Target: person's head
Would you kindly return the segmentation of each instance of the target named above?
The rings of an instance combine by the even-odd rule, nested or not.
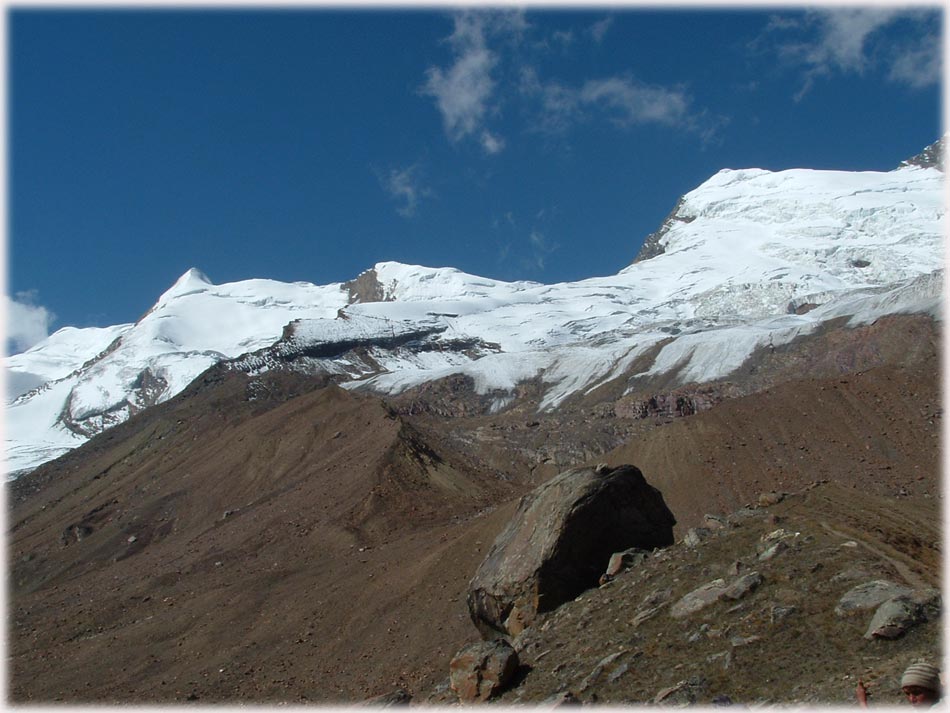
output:
[[[938,668],[928,663],[916,663],[909,666],[904,673],[901,680],[901,688],[911,704],[916,706],[933,704],[941,699],[941,686]]]

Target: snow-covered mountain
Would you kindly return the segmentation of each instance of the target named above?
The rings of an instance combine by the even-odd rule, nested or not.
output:
[[[640,356],[653,355],[641,375],[674,374],[679,383],[725,378],[760,346],[781,344],[814,331],[829,319],[847,317],[855,326],[892,313],[928,313],[938,316],[942,298],[945,215],[943,173],[935,166],[908,164],[889,172],[723,170],[683,197],[645,248],[648,256],[611,276],[551,285],[484,279],[452,269],[380,263],[351,282],[320,286],[255,279],[216,286],[195,268],[184,274],[139,322],[105,329],[64,329],[6,363],[14,393],[6,411],[7,473],[30,469],[61,454],[139,410],[172,397],[208,367],[219,362],[252,373],[277,366],[336,374],[344,387],[392,394],[454,373],[469,375],[478,394],[490,394],[495,411],[510,405],[517,383],[540,376],[544,387],[541,409],[555,408],[567,397],[629,372]]]

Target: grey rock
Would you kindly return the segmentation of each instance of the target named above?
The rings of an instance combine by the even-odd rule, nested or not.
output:
[[[786,540],[783,539],[776,542],[761,553],[758,557],[758,561],[767,561],[788,550],[790,547]]]
[[[507,635],[514,636],[531,624],[538,613],[552,610],[596,585],[612,553],[632,548],[649,550],[672,545],[675,520],[657,489],[650,486],[636,467],[625,465],[599,473],[591,468],[577,468],[560,474],[522,498],[515,516],[498,537],[470,583],[467,601],[472,620],[485,638]]]
[[[717,601],[722,593],[727,587],[724,579],[716,579],[688,593],[671,607],[670,614],[675,618],[681,618],[692,614]]]
[[[579,704],[579,700],[575,697],[573,693],[569,691],[562,691],[542,701],[541,706],[542,708],[555,707],[562,705],[575,705]]]
[[[774,624],[785,619],[797,611],[797,607],[789,605],[788,606],[778,605],[773,605],[770,610],[770,623]]]
[[[463,703],[484,702],[500,691],[510,682],[519,665],[519,658],[513,647],[504,640],[499,639],[491,641],[483,641],[463,647],[450,663],[450,685]]]
[[[843,595],[836,606],[834,611],[839,616],[846,616],[876,608],[883,602],[894,597],[911,594],[911,589],[886,580],[877,580],[856,586]]]
[[[653,607],[667,603],[672,599],[672,590],[668,588],[654,590],[646,595],[640,605],[642,607]]]
[[[703,526],[711,530],[721,530],[728,526],[728,520],[724,517],[711,514],[705,514],[703,520]]]
[[[614,682],[620,678],[629,671],[630,666],[626,663],[622,663],[624,664],[619,665],[615,670],[608,675],[608,682]]]
[[[690,528],[684,538],[683,543],[684,544],[689,547],[694,547],[709,538],[712,533],[709,528],[701,527],[697,528]]]
[[[682,680],[671,686],[663,689],[657,693],[653,700],[654,704],[662,703],[669,705],[688,705],[695,704],[700,697],[705,694],[708,689],[708,682],[702,676],[693,676],[686,680]]]
[[[739,600],[757,588],[764,580],[760,573],[754,571],[740,577],[731,583],[720,595],[721,598],[731,600]]]
[[[920,605],[921,609],[921,615],[925,621],[934,620],[940,616],[942,609],[942,595],[939,589],[931,588],[913,590],[910,596],[913,602]]]
[[[846,581],[853,581],[862,579],[866,579],[872,575],[864,568],[855,566],[842,571],[831,578],[831,583],[836,583]]]
[[[662,608],[663,605],[658,606],[639,611],[636,613],[631,621],[632,626],[636,627],[652,618],[656,616]]]
[[[880,638],[889,640],[898,638],[911,628],[925,620],[922,604],[913,600],[912,596],[902,595],[884,601],[878,606],[863,638],[870,639]]]

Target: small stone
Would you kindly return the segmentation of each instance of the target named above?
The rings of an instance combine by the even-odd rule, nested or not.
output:
[[[700,527],[698,528],[690,528],[683,540],[683,544],[689,547],[694,547],[710,537],[712,531],[708,528]]]
[[[798,610],[796,606],[772,606],[770,610],[770,623],[774,624],[775,622],[783,620]]]
[[[789,546],[785,540],[780,540],[760,554],[758,558],[759,561],[767,561],[772,559],[783,552],[789,549]]]
[[[851,567],[833,576],[830,581],[834,583],[845,581],[851,581],[863,579],[866,579],[872,575],[865,569],[860,567]]]
[[[663,605],[640,611],[635,615],[631,621],[632,626],[636,627],[655,616],[659,612]]]
[[[668,588],[664,589],[658,589],[651,592],[645,597],[641,603],[641,608],[646,607],[652,607],[667,603],[672,599],[672,590]]]
[[[730,642],[733,647],[738,647],[745,646],[760,640],[761,637],[755,635],[746,637],[736,636],[730,637]]]
[[[629,664],[623,663],[615,669],[612,673],[608,675],[608,682],[614,682],[617,680],[629,671]]]

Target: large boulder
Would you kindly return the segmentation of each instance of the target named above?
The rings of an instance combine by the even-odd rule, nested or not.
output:
[[[469,586],[468,605],[473,622],[485,638],[515,636],[531,623],[537,613],[551,610],[589,588],[595,587],[613,553],[633,547],[649,550],[672,545],[675,520],[658,490],[647,483],[639,469],[630,465],[616,467],[578,468],[561,473],[523,498],[513,519],[497,538]]]

